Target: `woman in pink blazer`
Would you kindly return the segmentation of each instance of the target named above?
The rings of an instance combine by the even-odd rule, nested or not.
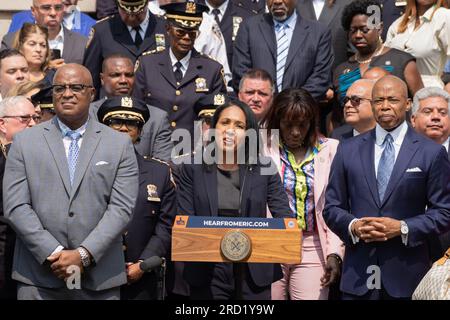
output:
[[[282,265],[283,271],[283,278],[272,285],[272,299],[279,300],[284,300],[289,298],[293,300],[315,300],[328,298],[328,287],[338,280],[343,254],[343,245],[340,239],[328,229],[322,216],[325,202],[325,192],[331,165],[339,141],[322,137],[317,130],[316,124],[318,120],[317,110],[318,106],[310,94],[305,89],[288,89],[281,92],[275,99],[273,105],[265,119],[265,124],[272,139],[270,143],[265,143],[265,153],[273,159],[276,164],[289,199],[290,207],[300,227],[303,231],[302,254],[302,263],[297,265]],[[275,129],[279,129],[279,138],[273,139]]]

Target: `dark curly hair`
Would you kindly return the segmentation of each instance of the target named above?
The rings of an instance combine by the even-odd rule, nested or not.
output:
[[[367,10],[369,6],[378,6],[380,9],[380,14],[382,11],[382,7],[379,0],[356,0],[347,5],[344,9],[342,14],[341,23],[345,31],[349,31],[352,20],[354,16],[359,15],[365,15],[370,16]]]

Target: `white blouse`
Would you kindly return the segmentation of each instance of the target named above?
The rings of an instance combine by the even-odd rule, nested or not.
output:
[[[441,7],[434,12],[434,5],[424,13],[420,18],[420,23],[417,29],[414,30],[415,26],[415,18],[411,17],[408,23],[407,28],[404,33],[398,33],[397,29],[404,16],[399,17],[390,27],[387,34],[386,42],[386,46],[404,51],[413,55],[416,59],[417,67],[425,87],[436,86],[443,88],[444,84],[441,79],[445,64],[450,55],[450,10]]]

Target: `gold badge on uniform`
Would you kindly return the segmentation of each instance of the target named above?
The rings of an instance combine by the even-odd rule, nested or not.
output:
[[[225,96],[222,94],[216,94],[214,97],[214,105],[217,106],[223,105],[225,102]]]
[[[232,41],[235,41],[235,39],[237,35],[239,28],[240,25],[243,19],[242,18],[242,17],[237,16],[233,16],[233,26]]]
[[[86,47],[87,48],[89,47],[92,41],[95,34],[95,29],[93,28],[91,28],[90,33],[89,33],[87,42]]]
[[[135,64],[134,71],[136,73],[139,67],[140,63],[139,59],[137,59]]]
[[[186,2],[186,8],[185,13],[191,14],[195,14],[196,12],[196,3],[194,2]]]
[[[206,83],[206,79],[201,77],[200,77],[195,80],[196,92],[207,92],[210,90],[207,87]]]
[[[156,49],[158,52],[164,50],[165,48],[165,35],[163,34],[158,33],[156,34],[155,35]]]
[[[129,97],[122,97],[121,102],[122,107],[126,107],[131,108],[133,107],[133,102],[131,98]]]
[[[157,189],[156,185],[150,184],[148,185],[147,186],[147,190],[148,196],[147,200],[150,201],[160,202],[161,200],[158,195],[157,190]]]

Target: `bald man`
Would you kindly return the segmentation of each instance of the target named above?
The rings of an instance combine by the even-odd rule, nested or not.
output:
[[[369,69],[363,74],[362,79],[378,80],[385,76],[389,75],[391,73],[385,69],[381,67],[377,67],[377,66]]]
[[[129,221],[135,202],[138,189],[138,174],[136,157],[130,138],[88,117],[89,105],[95,95],[89,70],[80,65],[70,64],[61,67],[54,76],[53,95],[56,116],[51,120],[17,134],[8,155],[4,178],[4,214],[18,233],[13,268],[13,279],[18,281],[18,299],[53,299],[75,300],[119,299],[119,286],[126,283],[125,265],[122,246],[122,233]]]
[[[410,108],[411,103],[408,98],[406,84],[400,79],[394,76],[388,75],[377,81],[372,92],[372,106],[375,119],[377,123],[375,128],[339,145],[331,170],[323,216],[330,229],[339,236],[346,246],[341,282],[344,299],[354,300],[363,299],[379,300],[394,299],[410,299],[414,290],[431,266],[428,239],[450,229],[450,164],[444,147],[417,133],[405,123],[406,113]]]
[[[371,104],[372,89],[375,83],[375,80],[361,79],[354,82],[346,92],[346,96],[343,101],[344,103],[344,118],[346,125],[340,127],[334,130],[332,134],[332,138],[342,141],[370,130],[374,128],[376,124],[373,114]]]

